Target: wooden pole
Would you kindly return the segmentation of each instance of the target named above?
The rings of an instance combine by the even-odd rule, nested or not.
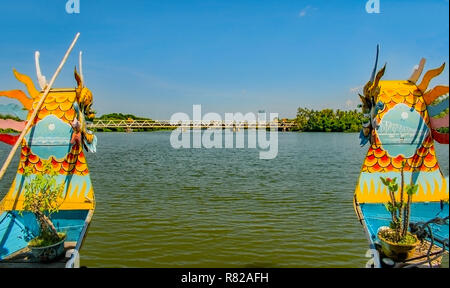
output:
[[[77,33],[72,43],[63,58],[60,64],[52,78],[50,82],[45,89],[44,93],[41,98],[29,119],[26,126],[23,130],[14,146],[10,152],[0,171],[0,180],[2,179],[17,149],[21,143],[28,130],[34,122],[35,118],[37,115],[42,105],[50,91],[56,79],[63,67],[68,57],[76,43],[81,33]]]

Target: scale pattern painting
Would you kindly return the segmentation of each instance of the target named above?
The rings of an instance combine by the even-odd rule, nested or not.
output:
[[[405,174],[412,173],[421,178],[418,195],[414,196],[414,201],[438,201],[448,199],[448,186],[440,170],[435,152],[433,135],[439,135],[443,134],[434,130],[430,123],[429,107],[425,101],[422,92],[415,84],[408,81],[379,81],[379,88],[378,103],[382,103],[384,107],[374,118],[378,127],[371,131],[372,142],[363,165],[360,181],[356,191],[358,198],[361,202],[385,202],[389,199],[387,191],[381,182],[379,176],[394,178],[400,172],[403,161],[407,161],[404,168]],[[442,89],[441,95],[436,94],[434,99],[449,92]],[[448,143],[448,133],[446,137],[442,143]],[[443,71],[443,65],[439,71]]]

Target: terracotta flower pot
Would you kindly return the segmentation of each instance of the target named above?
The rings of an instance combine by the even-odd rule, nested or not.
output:
[[[420,243],[417,237],[409,232],[406,232],[416,240],[413,244],[401,244],[390,241],[384,238],[382,234],[386,230],[392,230],[388,227],[381,227],[378,231],[377,235],[381,243],[382,251],[385,255],[395,261],[403,261],[411,257],[415,249]]]

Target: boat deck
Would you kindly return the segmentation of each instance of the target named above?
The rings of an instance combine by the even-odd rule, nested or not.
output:
[[[432,248],[430,254],[431,266],[427,258],[427,254],[430,247],[431,243],[427,241],[422,242],[415,250],[412,256],[408,259],[403,262],[396,262],[394,268],[405,268],[411,265],[418,265],[415,267],[422,268],[437,268],[441,267],[442,259],[443,255],[436,257],[436,255],[432,256],[433,254],[437,254],[442,252],[442,248],[435,245],[434,244]],[[379,248],[381,258],[385,257],[381,252]],[[444,252],[447,253],[449,252]]]
[[[373,233],[374,229],[369,229],[365,218],[363,212],[362,214],[361,206],[354,202],[355,206],[354,207],[357,213],[359,219],[364,228],[367,237],[370,243],[374,245],[379,253],[381,265],[383,267],[404,268],[409,266],[414,265],[419,268],[437,268],[441,267],[442,260],[443,254],[448,255],[448,251],[446,251],[438,257],[436,254],[442,252],[442,248],[437,245],[433,245],[430,252],[431,266],[427,258],[428,250],[430,249],[431,243],[428,241],[423,241],[416,249],[410,258],[405,260],[404,262],[400,262],[394,263],[394,266],[389,266],[381,261],[383,258],[387,258],[382,252],[381,245],[376,241]],[[387,222],[389,220],[383,219]]]
[[[77,242],[65,242],[64,245],[65,251],[63,256],[59,259],[53,262],[49,263],[43,263],[39,262],[39,260],[34,258],[27,247],[19,251],[0,261],[0,268],[65,268],[65,265],[72,255],[71,250],[75,248]]]

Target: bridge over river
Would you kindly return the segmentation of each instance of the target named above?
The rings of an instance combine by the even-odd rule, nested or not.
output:
[[[182,121],[174,123],[169,120],[134,120],[130,119],[126,120],[103,120],[97,119],[87,125],[89,129],[115,129],[119,128],[124,129],[127,131],[131,131],[134,129],[174,129],[178,128],[189,129],[205,129],[209,128],[214,129],[231,129],[235,130],[246,129],[255,129],[259,127],[266,127],[266,129],[276,129],[280,131],[287,131],[292,129],[296,124],[292,121],[287,120],[285,121],[253,121],[255,122],[247,121],[228,121],[230,122],[222,121]]]

